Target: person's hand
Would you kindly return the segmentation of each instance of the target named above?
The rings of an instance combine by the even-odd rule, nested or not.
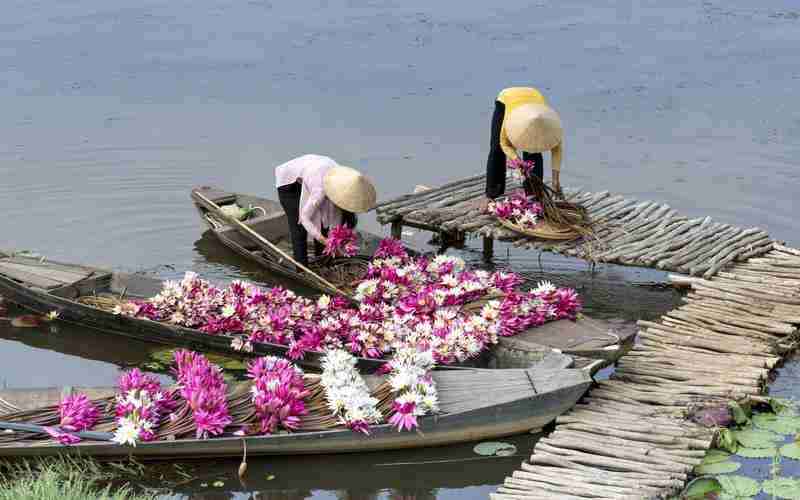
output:
[[[328,239],[324,236],[321,236],[318,240],[323,246],[327,246]]]
[[[488,210],[489,203],[493,202],[492,201],[491,199],[485,196],[480,199],[478,206],[479,210],[483,213],[487,212]]]

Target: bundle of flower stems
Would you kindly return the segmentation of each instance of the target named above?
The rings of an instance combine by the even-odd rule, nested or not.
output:
[[[589,236],[593,234],[593,224],[585,208],[580,205],[563,200],[559,200],[559,194],[550,187],[546,185],[542,179],[534,175],[525,177],[524,186],[526,193],[533,196],[542,206],[542,219],[552,224],[569,229],[582,236]]]
[[[310,394],[305,401],[308,414],[303,416],[298,430],[308,432],[345,428],[339,420],[331,414],[326,402],[324,389],[320,383],[319,375],[307,373],[304,377],[306,388]],[[248,381],[235,384],[228,393],[227,405],[232,421],[226,428],[226,432],[232,433],[243,427],[255,424],[257,420],[251,392],[252,383]],[[196,428],[191,409],[186,401],[180,399],[174,413],[175,419],[164,419],[155,434],[157,440],[195,438]],[[58,405],[50,406],[3,415],[2,420],[10,422],[24,423],[45,426],[58,426],[60,419]],[[114,396],[91,400],[100,410],[100,418],[92,430],[103,432],[112,432],[115,427]],[[390,412],[394,397],[388,381],[383,381],[371,393],[380,402],[377,406],[386,421]],[[30,434],[17,432],[6,434],[0,433],[0,444],[34,438]]]

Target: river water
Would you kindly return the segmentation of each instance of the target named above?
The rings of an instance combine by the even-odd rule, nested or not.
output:
[[[434,185],[484,169],[494,95],[506,85],[537,85],[561,114],[566,130],[563,184],[667,202],[687,214],[765,228],[790,244],[800,244],[793,204],[800,172],[800,118],[796,97],[800,76],[800,9],[795,1],[643,1],[509,0],[497,5],[452,1],[333,0],[316,2],[143,0],[136,3],[104,0],[5,0],[0,25],[0,248],[33,249],[50,257],[174,277],[189,269],[218,281],[241,277],[264,283],[261,272],[205,239],[189,198],[190,186],[200,184],[271,195],[274,166],[302,153],[316,152],[361,169],[375,179],[381,199],[409,192],[416,184]],[[188,489],[182,495],[198,498],[249,498],[250,492],[263,491],[261,498],[483,498],[522,458],[476,461],[468,446],[420,452],[357,457],[261,461],[250,467],[262,480],[224,491]],[[120,367],[145,363],[150,349],[71,329],[14,329],[0,323],[0,382],[10,387],[113,383]],[[584,263],[543,255],[498,247],[497,265],[580,289],[591,315],[631,320],[656,317],[676,304],[675,293],[631,284],[663,280],[661,273],[602,265],[592,274]],[[231,483],[238,464],[213,464]],[[532,446],[532,437],[517,438],[521,456]],[[376,232],[385,231],[368,215],[363,226]],[[476,245],[463,255],[478,263]],[[424,235],[410,234],[409,240],[424,246]]]

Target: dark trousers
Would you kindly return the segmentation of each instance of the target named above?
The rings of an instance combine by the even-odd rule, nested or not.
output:
[[[500,145],[500,138],[505,112],[505,105],[496,100],[495,110],[492,118],[491,127],[491,136],[490,149],[487,161],[486,182],[486,197],[493,199],[505,193],[507,169],[506,164],[507,159],[505,154]],[[522,159],[526,161],[534,161],[534,166],[531,175],[537,176],[539,179],[543,179],[543,171],[544,161],[542,153],[531,153],[523,152]],[[526,186],[526,194],[531,195],[527,190]]]
[[[299,222],[300,200],[302,189],[301,183],[295,182],[295,183],[277,188],[279,201],[286,213],[293,250],[293,256],[296,261],[307,266],[309,262],[308,255],[308,235],[307,231]],[[315,255],[321,255],[324,246],[319,242],[314,241]]]

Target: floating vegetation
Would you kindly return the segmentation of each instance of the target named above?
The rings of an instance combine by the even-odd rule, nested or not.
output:
[[[517,448],[514,444],[502,442],[483,442],[476,445],[472,450],[477,454],[483,456],[511,456],[517,453]]]
[[[800,460],[800,444],[796,441],[785,445],[780,448],[779,452],[782,457],[791,459],[796,460]]]
[[[698,476],[688,484],[679,498],[687,500],[716,499],[751,499],[762,492],[776,499],[800,499],[800,479],[780,476],[782,470],[781,459],[800,460],[800,445],[798,441],[800,421],[794,402],[771,398],[767,403],[773,412],[752,413],[749,406],[730,405],[733,420],[738,424],[733,429],[720,429],[717,445],[722,449],[712,449],[694,471]],[[772,460],[762,470],[769,470],[769,478],[761,482],[753,478],[731,474],[741,467],[736,457],[758,460]]]
[[[753,422],[756,427],[779,434],[787,435],[788,434],[794,434],[800,432],[800,416],[788,415],[777,415],[768,413],[764,413],[753,416]]]
[[[720,482],[721,490],[720,499],[747,499],[756,495],[761,491],[761,487],[758,481],[740,475],[734,476],[721,476],[716,479]]]
[[[800,499],[800,479],[781,477],[764,481],[762,487],[764,492],[772,497],[784,499]]]
[[[754,429],[746,429],[735,431],[733,434],[738,443],[743,446],[749,448],[766,448],[775,447],[776,443],[782,440],[781,436],[770,431]]]
[[[728,460],[724,461],[716,462],[710,464],[702,463],[695,468],[695,473],[699,475],[707,475],[728,474],[736,471],[741,467],[740,463]]]

